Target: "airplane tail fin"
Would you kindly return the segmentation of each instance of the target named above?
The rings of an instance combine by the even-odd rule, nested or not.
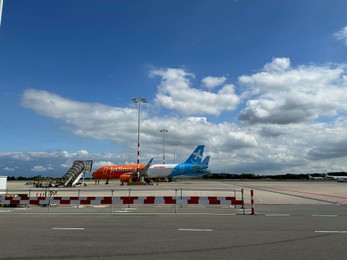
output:
[[[209,163],[210,157],[211,156],[206,156],[202,162],[201,165],[203,166],[207,166],[207,168]]]
[[[144,169],[147,171],[151,164],[152,164],[153,159],[152,157],[146,165]]]
[[[194,173],[199,175],[203,175],[209,173],[208,166],[210,158],[210,156],[206,156],[203,161],[202,161],[200,165],[192,167],[191,168]]]
[[[150,166],[151,166],[153,159],[154,158],[151,158],[144,168],[140,170],[140,176],[145,176],[147,175],[147,171]]]
[[[200,170],[204,171],[208,169],[209,159],[210,161],[210,156],[206,156],[199,166],[197,168]]]
[[[194,164],[201,164],[203,154],[204,150],[204,145],[198,145],[194,151],[185,162],[185,163]]]

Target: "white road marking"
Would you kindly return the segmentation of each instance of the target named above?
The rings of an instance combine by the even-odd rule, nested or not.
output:
[[[287,217],[291,215],[289,214],[265,214],[265,216],[270,217]]]
[[[52,228],[52,230],[83,230],[86,228]]]
[[[330,233],[335,234],[333,233],[338,234],[347,234],[347,231],[314,231],[317,233]]]
[[[185,231],[200,232],[210,232],[213,230],[211,229],[177,229],[180,231]]]
[[[119,210],[114,210],[114,212],[122,213],[127,212],[128,214],[129,211],[138,210],[138,208],[122,208]]]
[[[314,217],[336,217],[339,215],[311,215]]]

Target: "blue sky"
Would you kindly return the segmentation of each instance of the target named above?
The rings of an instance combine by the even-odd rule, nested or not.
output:
[[[154,163],[162,163],[162,136],[160,129],[168,129],[166,136],[166,163],[173,162],[173,144],[176,144],[176,161],[184,161],[198,144],[206,144],[205,153],[211,155],[210,168],[215,172],[223,171],[233,173],[249,172],[263,174],[347,171],[346,95],[347,87],[347,3],[343,1],[222,1],[192,0],[188,1],[46,0],[4,0],[0,33],[0,170],[0,175],[19,176],[62,176],[75,159],[94,159],[94,168],[104,165],[136,162],[137,136],[137,106],[130,100],[137,96],[145,97],[149,103],[142,105],[141,122],[141,162],[154,158]]]

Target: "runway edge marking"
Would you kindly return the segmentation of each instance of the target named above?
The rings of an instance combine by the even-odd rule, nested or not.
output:
[[[178,229],[178,231],[183,231],[198,232],[211,232],[214,230],[210,229]]]

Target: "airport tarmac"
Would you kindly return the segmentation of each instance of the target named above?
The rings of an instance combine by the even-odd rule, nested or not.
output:
[[[129,192],[139,194],[171,194],[182,189],[184,193],[225,196],[236,190],[243,189],[246,203],[246,212],[244,216],[241,209],[224,208],[219,206],[210,207],[176,208],[176,213],[172,205],[166,208],[155,207],[147,208],[139,206],[126,206],[110,208],[90,207],[51,207],[49,212],[47,207],[0,208],[0,236],[1,252],[0,259],[116,259],[120,258],[131,259],[255,259],[346,259],[347,227],[346,223],[347,217],[347,184],[330,181],[237,181],[221,180],[216,181],[192,180],[172,183],[161,183],[157,186],[119,186],[119,182],[112,182],[108,185],[90,183],[85,187],[70,188],[58,190],[58,195],[71,194],[88,194],[93,196],[97,194],[109,194],[111,188],[116,195]],[[8,189],[24,192],[30,188],[19,182],[8,182]],[[250,190],[254,190],[255,214],[250,215]],[[30,187],[32,195],[44,191]]]
[[[194,214],[138,214],[134,215],[104,214],[100,215],[90,214],[0,214],[0,238],[1,250],[0,259],[190,259],[252,259],[271,260],[284,259],[293,260],[310,259],[314,260],[327,259],[346,259],[346,248],[347,238],[346,217],[286,216],[265,215],[247,216],[240,215],[232,216],[228,215]]]

